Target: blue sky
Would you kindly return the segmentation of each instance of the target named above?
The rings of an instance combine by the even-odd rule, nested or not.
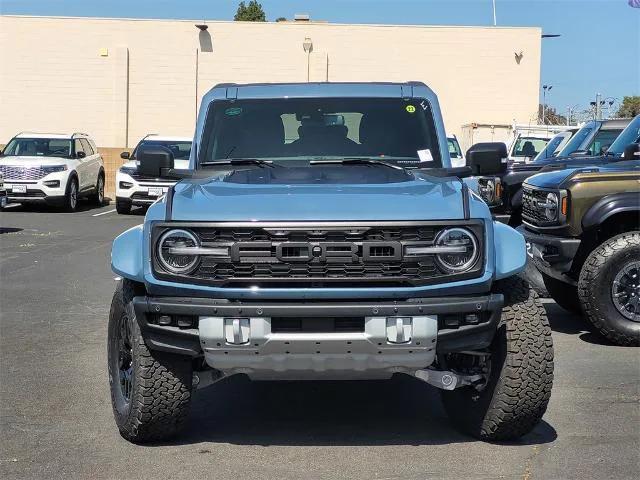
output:
[[[597,92],[620,99],[625,95],[640,95],[640,8],[631,8],[626,0],[496,0],[498,26],[541,26],[544,33],[562,34],[560,38],[543,40],[541,83],[554,85],[547,101],[564,114],[567,106],[578,105],[585,108]],[[339,23],[377,23],[441,25],[491,25],[493,20],[491,0],[261,0],[269,21],[281,16],[292,18],[294,13],[309,13],[312,19],[319,19]],[[240,0],[0,0],[0,13],[7,14],[199,19],[218,20],[231,20]]]

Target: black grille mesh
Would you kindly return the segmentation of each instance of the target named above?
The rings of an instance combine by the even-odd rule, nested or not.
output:
[[[202,248],[228,247],[230,254],[224,257],[203,255],[195,270],[183,276],[164,273],[154,259],[155,268],[160,278],[209,285],[243,288],[257,286],[266,288],[347,286],[352,287],[371,287],[413,286],[452,281],[480,276],[483,270],[483,254],[469,272],[454,275],[446,272],[437,265],[434,254],[405,255],[405,246],[432,246],[437,235],[446,226],[429,224],[403,225],[329,226],[320,224],[302,228],[298,227],[258,226],[191,225],[179,223],[156,228],[154,236],[156,242],[164,228],[186,228],[198,237]],[[483,228],[480,222],[466,226],[474,231],[482,253]]]
[[[546,202],[546,197],[548,192],[526,188],[523,189],[522,204],[522,217],[528,222],[537,225],[547,223],[548,221],[543,208],[537,206],[537,202],[544,203]]]

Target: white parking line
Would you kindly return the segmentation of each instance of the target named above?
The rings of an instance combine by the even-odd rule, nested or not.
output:
[[[108,211],[92,215],[93,217],[97,217],[103,215],[104,215],[115,212],[116,210],[117,209],[113,209]]]

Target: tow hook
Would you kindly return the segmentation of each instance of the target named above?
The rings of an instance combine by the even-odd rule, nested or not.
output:
[[[209,386],[223,379],[224,375],[220,371],[216,370],[207,370],[203,371],[193,372],[192,383],[192,389],[195,390],[204,388]]]
[[[480,384],[484,381],[484,376],[479,374],[473,375],[461,375],[451,371],[445,371],[429,369],[422,369],[414,372],[415,377],[431,385],[444,390],[453,390],[460,387],[468,385],[476,386]]]

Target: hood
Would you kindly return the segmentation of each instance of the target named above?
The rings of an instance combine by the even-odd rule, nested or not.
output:
[[[189,169],[189,159],[178,159],[174,160],[174,168],[177,169],[182,169],[184,170]],[[125,162],[122,166],[122,167],[131,168],[137,168],[139,163],[135,160],[131,160],[127,162]]]
[[[363,166],[356,168],[342,166],[327,168],[318,167],[303,169],[257,169],[201,179],[183,180],[176,185],[172,201],[172,219],[190,221],[315,221],[429,220],[462,219],[464,215],[460,181],[452,178],[439,178],[382,168]]]
[[[34,156],[2,156],[0,159],[0,165],[12,166],[35,167],[47,165],[64,165],[71,159],[62,157]]]
[[[612,157],[600,156],[564,156],[562,157],[551,157],[539,160],[530,164],[541,167],[552,164],[567,164],[568,166],[572,166],[593,165],[609,161]]]
[[[574,174],[574,172],[582,170],[593,170],[598,168],[575,167],[577,168],[569,168],[560,170],[556,170],[544,172],[534,175],[526,180],[526,184],[541,188],[548,188],[550,189],[559,188],[568,177]]]

